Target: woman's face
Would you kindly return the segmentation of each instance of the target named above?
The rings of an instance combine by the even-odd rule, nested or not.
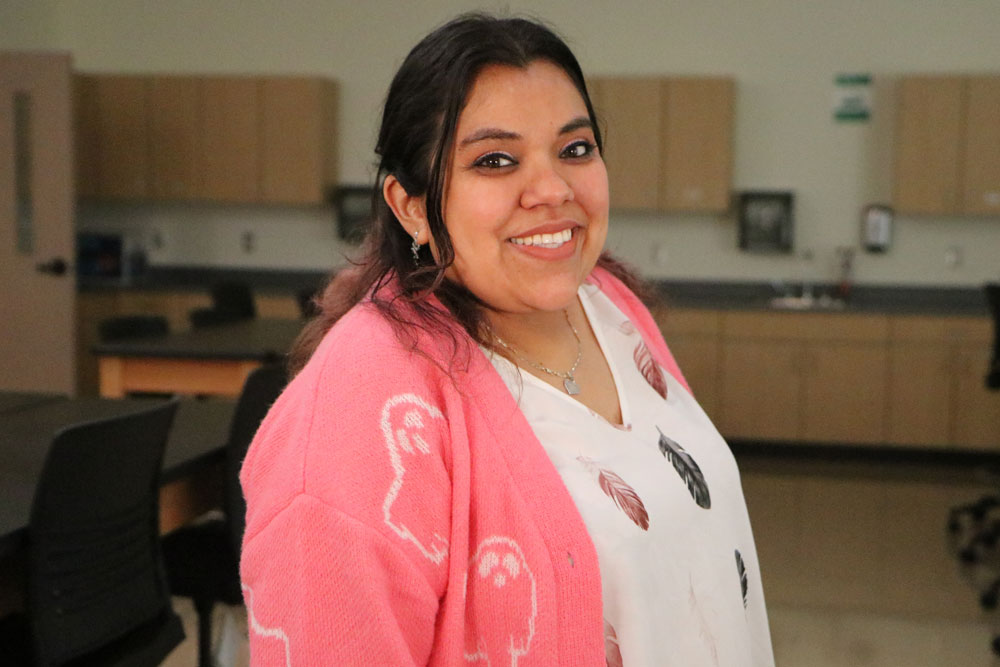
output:
[[[569,305],[582,281],[594,267],[605,242],[608,220],[608,185],[605,165],[599,154],[584,100],[563,70],[546,61],[536,61],[524,69],[490,65],[479,74],[458,120],[443,207],[444,220],[452,241],[456,259],[445,275],[466,287],[491,308],[510,314],[560,310]]]

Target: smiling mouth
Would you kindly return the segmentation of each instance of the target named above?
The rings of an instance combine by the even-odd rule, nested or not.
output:
[[[568,228],[560,232],[536,234],[530,236],[518,237],[514,237],[508,240],[517,245],[532,246],[551,249],[560,247],[571,240],[573,235],[572,229]]]

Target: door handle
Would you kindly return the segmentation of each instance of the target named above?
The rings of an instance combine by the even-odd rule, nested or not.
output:
[[[68,269],[68,264],[62,257],[57,257],[49,260],[49,261],[36,264],[36,269],[39,273],[48,274],[55,276],[62,276],[66,274]]]

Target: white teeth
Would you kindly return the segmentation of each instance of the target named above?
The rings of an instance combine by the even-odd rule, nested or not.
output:
[[[552,233],[536,234],[529,236],[511,238],[510,241],[515,244],[529,246],[537,246],[547,248],[557,248],[571,240],[573,233],[571,229],[566,229],[560,232]]]

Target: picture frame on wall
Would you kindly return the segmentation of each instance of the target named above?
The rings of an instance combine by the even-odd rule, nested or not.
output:
[[[745,251],[759,253],[791,253],[793,249],[794,233],[794,194],[789,191],[747,191],[739,194],[737,205],[739,224],[739,247]]]

